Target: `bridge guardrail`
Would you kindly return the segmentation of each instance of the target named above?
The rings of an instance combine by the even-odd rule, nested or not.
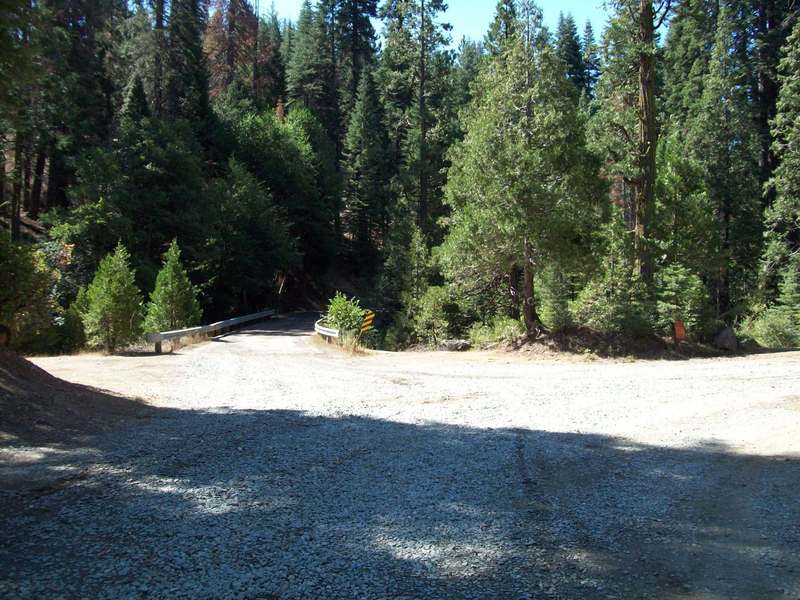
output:
[[[162,342],[191,336],[219,334],[228,331],[236,326],[261,320],[277,315],[277,311],[273,310],[269,310],[249,315],[221,321],[207,325],[173,331],[152,333],[145,335],[146,342],[155,344],[155,353],[162,353]]]
[[[322,323],[324,319],[321,319],[316,322],[314,327],[317,334],[324,338],[328,340],[332,339],[336,339],[340,336],[339,330],[323,326]]]

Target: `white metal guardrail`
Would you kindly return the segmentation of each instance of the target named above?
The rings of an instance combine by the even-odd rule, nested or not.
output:
[[[328,328],[322,325],[323,319],[319,319],[315,324],[315,332],[322,337],[329,339],[337,339],[340,335],[337,329]]]
[[[145,339],[150,343],[155,344],[155,353],[161,353],[162,349],[162,342],[165,341],[200,335],[216,335],[230,330],[236,326],[266,319],[277,314],[276,310],[269,310],[261,312],[218,322],[203,326],[196,327],[173,331],[147,334]]]

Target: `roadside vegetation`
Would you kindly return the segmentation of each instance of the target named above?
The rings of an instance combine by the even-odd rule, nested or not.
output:
[[[793,1],[613,0],[603,32],[563,14],[551,31],[533,0],[499,0],[483,40],[452,40],[442,0],[306,0],[295,23],[272,11],[259,15],[250,0],[165,0],[127,4],[11,0],[0,20],[0,261],[0,322],[12,330],[12,347],[26,353],[63,353],[89,345],[114,351],[149,329],[168,329],[274,308],[318,306],[342,287],[382,313],[382,326],[371,343],[392,350],[468,339],[478,346],[521,337],[532,341],[596,335],[629,340],[669,337],[680,320],[690,342],[736,349],[743,338],[774,349],[800,346],[800,19]]]
[[[336,340],[337,344],[350,350],[354,351],[362,345],[362,327],[367,310],[361,307],[358,299],[350,298],[338,291],[330,301],[326,312],[322,320],[324,326],[338,331],[339,336]]]

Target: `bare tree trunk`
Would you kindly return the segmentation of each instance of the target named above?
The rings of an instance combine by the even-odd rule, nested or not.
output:
[[[525,324],[528,335],[534,335],[538,333],[541,327],[541,321],[538,314],[535,300],[534,279],[534,270],[535,266],[534,261],[533,254],[530,242],[526,238],[524,245],[525,262],[523,272],[523,296],[524,300],[523,311]]]
[[[639,36],[642,47],[639,57],[639,150],[640,179],[635,207],[635,249],[639,270],[643,277],[649,279],[653,273],[646,241],[649,235],[654,205],[656,170],[656,156],[658,137],[656,117],[655,92],[654,38],[655,34],[654,14],[652,0],[640,0],[639,21]]]
[[[37,151],[36,162],[34,167],[32,187],[30,198],[29,216],[33,219],[38,219],[41,208],[41,201],[42,187],[46,155],[44,146],[40,146]]]

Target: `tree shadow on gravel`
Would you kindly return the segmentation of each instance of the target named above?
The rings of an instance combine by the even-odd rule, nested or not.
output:
[[[83,453],[49,455],[43,468],[77,472],[81,476],[45,493],[3,491],[0,495],[0,597],[83,596],[310,598],[796,598],[800,593],[800,504],[795,500],[800,480],[799,457],[740,455],[717,443],[683,449],[648,446],[615,437],[512,429],[481,429],[439,424],[408,424],[358,417],[329,418],[290,411],[201,412],[162,410],[147,425],[93,438]]]

